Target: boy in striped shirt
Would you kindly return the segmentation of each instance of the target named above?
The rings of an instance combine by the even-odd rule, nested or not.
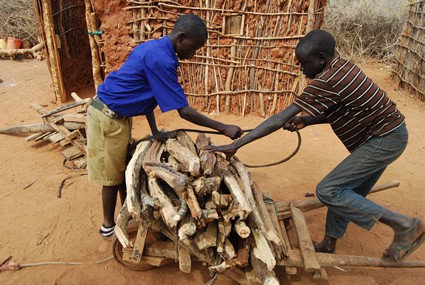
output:
[[[393,242],[384,252],[383,258],[399,261],[403,260],[425,241],[425,224],[418,218],[408,217],[385,208],[365,198],[389,164],[399,157],[407,145],[408,135],[403,116],[387,95],[354,64],[335,55],[335,39],[331,34],[323,30],[313,30],[300,40],[295,51],[296,57],[301,66],[301,71],[312,81],[288,108],[266,120],[248,134],[228,145],[220,146],[210,146],[209,150],[224,152],[229,158],[242,146],[282,128],[292,131],[316,124],[329,123],[337,136],[349,151],[350,155],[331,171],[318,185],[316,191],[318,199],[328,207],[324,239],[314,245],[317,252],[335,253],[337,239],[342,238],[350,221],[370,231],[378,221],[391,227],[394,232]],[[297,116],[303,110],[308,116]]]

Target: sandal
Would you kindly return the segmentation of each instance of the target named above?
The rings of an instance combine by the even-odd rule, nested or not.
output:
[[[391,259],[397,262],[402,261],[412,254],[425,240],[425,226],[420,220],[416,218],[414,223],[412,227],[404,232],[400,232],[395,234],[393,242],[388,249],[385,250],[383,257],[385,259]],[[414,239],[412,242],[408,237],[413,237]]]
[[[114,233],[114,229],[115,225],[109,227],[105,227],[102,223],[101,229],[100,227],[99,232],[104,238],[108,238],[111,237]]]

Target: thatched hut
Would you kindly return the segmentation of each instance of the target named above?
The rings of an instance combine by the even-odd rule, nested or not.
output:
[[[395,67],[393,70],[393,78],[401,87],[406,89],[413,94],[417,95],[420,99],[425,100],[425,17],[425,1],[421,0],[409,5],[409,10],[407,19],[402,33],[400,37],[396,58],[397,62]]]
[[[72,72],[87,79],[87,72],[91,72],[95,88],[110,71],[118,68],[124,61],[131,50],[138,44],[153,38],[158,38],[169,33],[179,15],[185,13],[193,13],[202,17],[206,22],[209,32],[209,40],[193,60],[181,62],[180,79],[191,105],[201,111],[232,113],[242,115],[254,112],[264,116],[273,114],[290,104],[303,82],[294,55],[294,48],[299,39],[309,31],[320,27],[323,20],[323,10],[327,0],[243,0],[231,1],[217,0],[141,1],[63,0],[59,1],[35,0],[39,12],[38,17],[47,46],[48,59],[51,69],[57,69],[52,75],[57,98],[66,101],[68,95],[78,87],[67,83],[69,74],[63,71],[63,66],[74,66]],[[91,53],[91,61],[66,57],[66,49],[72,49],[76,47],[90,47],[79,55]],[[80,22],[71,27],[64,27],[69,24],[66,14],[72,14],[75,21],[85,18],[86,23]],[[77,29],[81,34],[77,41],[84,40],[84,44],[77,42],[73,43],[69,37]],[[85,63],[78,65],[65,62],[77,60]],[[86,83],[74,78],[75,82]],[[81,66],[84,70],[78,71]]]

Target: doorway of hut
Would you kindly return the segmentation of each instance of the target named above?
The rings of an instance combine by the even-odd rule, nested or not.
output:
[[[35,13],[39,27],[41,39],[45,45],[44,48],[45,56],[52,79],[52,84],[55,95],[55,101],[64,103],[71,99],[71,93],[74,92],[84,99],[95,95],[95,87],[93,77],[91,51],[90,42],[86,19],[86,9],[84,0],[61,0],[57,1],[45,0],[34,0]]]

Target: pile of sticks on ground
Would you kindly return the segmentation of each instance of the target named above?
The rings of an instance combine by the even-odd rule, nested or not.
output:
[[[90,99],[82,99],[75,93],[70,94],[76,101],[62,106],[50,111],[35,103],[30,106],[34,109],[41,115],[42,123],[13,126],[0,129],[0,134],[15,135],[19,136],[29,134],[24,139],[27,141],[49,141],[55,144],[61,145],[65,149],[61,152],[64,157],[68,167],[80,169],[86,167],[86,135],[85,131],[86,115],[86,108]]]
[[[276,260],[286,257],[287,251],[282,241],[276,214],[273,208],[265,204],[262,194],[244,165],[234,157],[229,163],[220,155],[203,150],[203,146],[210,144],[210,140],[203,134],[199,134],[195,143],[185,132],[179,132],[176,139],[169,139],[165,142],[155,141],[144,141],[138,144],[126,171],[127,197],[118,217],[115,232],[123,248],[133,248],[133,243],[127,234],[128,223],[132,218],[142,222],[145,228],[154,228],[164,233],[179,245],[180,250],[178,256],[180,268],[183,272],[190,272],[190,258],[183,261],[184,251],[208,264],[211,271],[220,272],[230,268],[253,268],[258,281],[264,284],[278,284],[274,271]]]

